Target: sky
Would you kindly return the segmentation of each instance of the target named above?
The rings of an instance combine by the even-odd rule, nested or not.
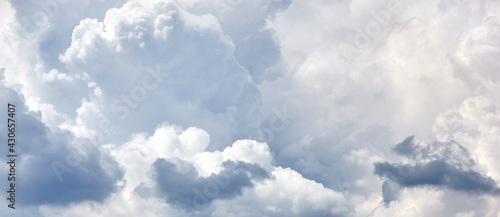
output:
[[[500,2],[496,0],[310,0],[81,0],[0,0],[0,113],[0,137],[4,144],[0,150],[0,183],[3,198],[8,198],[11,183],[15,184],[15,209],[9,207],[12,201],[0,199],[0,211],[7,216],[77,216],[267,217],[410,217],[433,216],[468,217],[500,217],[500,72]],[[8,142],[8,104],[16,105],[15,181],[7,180],[11,171]]]

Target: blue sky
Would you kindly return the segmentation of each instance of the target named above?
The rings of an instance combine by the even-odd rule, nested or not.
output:
[[[474,1],[456,0],[353,0],[323,1],[275,0],[135,0],[85,1],[51,0],[42,2],[27,0],[14,1],[2,0],[0,18],[0,104],[15,103],[17,107],[17,210],[8,209],[6,199],[0,202],[2,212],[12,216],[241,216],[245,217],[260,216],[415,216],[500,217],[500,73],[500,3],[495,0]],[[0,137],[6,141],[8,129],[3,123],[0,127]],[[0,173],[7,176],[10,166],[3,162]],[[1,150],[0,160],[7,162],[6,147]],[[7,189],[9,182],[1,178],[2,189]],[[6,118],[7,110],[1,110],[0,114]]]

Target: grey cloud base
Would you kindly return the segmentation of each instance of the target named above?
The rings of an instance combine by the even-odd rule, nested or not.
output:
[[[399,184],[404,187],[433,186],[438,187],[447,187],[454,190],[477,194],[491,194],[500,196],[500,190],[494,180],[489,177],[486,177],[475,171],[469,170],[464,170],[456,167],[445,162],[436,160],[423,165],[408,166],[399,164],[392,164],[388,162],[376,163],[374,173],[379,176],[387,178]],[[413,171],[408,176],[399,174],[405,170]]]
[[[17,126],[16,153],[22,153],[17,159],[18,174],[16,180],[19,189],[18,196],[20,208],[48,204],[66,206],[70,204],[89,200],[102,202],[112,193],[118,190],[115,183],[123,177],[123,172],[119,167],[117,163],[108,153],[104,152],[89,141],[78,141],[69,131],[50,129],[39,119],[40,114],[29,112],[25,104],[24,97],[11,88],[4,87],[2,79],[0,86],[0,104],[14,103],[17,109],[15,117]],[[75,142],[86,142],[82,146],[85,150],[75,149]],[[7,133],[2,133],[0,137],[3,141],[7,141]],[[0,132],[7,132],[6,125],[1,124]],[[7,162],[5,155],[1,155],[2,162]],[[3,117],[8,116],[2,110]]]
[[[380,177],[387,179],[382,186],[383,190],[384,202],[387,204],[397,198],[396,192],[399,187],[415,187],[430,186],[439,188],[443,187],[458,191],[473,194],[489,194],[498,197],[500,196],[500,189],[495,181],[491,178],[481,174],[466,166],[470,167],[474,165],[473,160],[469,157],[467,149],[452,141],[447,143],[436,142],[429,144],[417,144],[412,136],[407,138],[393,148],[396,153],[414,161],[414,165],[403,164],[399,163],[379,162],[374,163],[374,173]],[[399,185],[394,187],[394,183]],[[457,159],[462,161],[456,161]]]
[[[169,203],[179,206],[187,210],[196,210],[203,209],[209,206],[212,201],[216,199],[230,199],[236,196],[241,195],[244,188],[252,188],[255,182],[270,178],[270,174],[264,169],[254,164],[239,162],[227,161],[223,163],[223,169],[217,174],[212,174],[208,177],[199,177],[198,173],[191,163],[178,159],[169,160],[163,159],[157,159],[152,166],[152,177],[155,182],[156,190],[147,189],[147,187],[140,186],[135,190],[142,195],[144,191],[155,192],[155,196],[165,199]]]

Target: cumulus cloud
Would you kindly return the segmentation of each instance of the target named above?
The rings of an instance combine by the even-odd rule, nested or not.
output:
[[[391,181],[384,183],[383,190],[384,202],[389,203],[394,199],[394,187],[391,182],[398,183],[400,187],[414,187],[425,186],[446,187],[455,190],[475,194],[488,194],[500,196],[500,189],[495,181],[491,178],[473,170],[474,166],[474,162],[471,158],[467,149],[453,141],[446,143],[436,142],[427,144],[415,141],[413,136],[407,138],[393,148],[396,153],[403,156],[412,161],[412,165],[398,163],[380,162],[375,163],[374,173],[379,176],[387,179]]]
[[[275,179],[268,179],[261,183],[255,185],[253,192],[245,192],[243,196],[230,201],[218,201],[214,203],[219,206],[212,214],[212,216],[222,216],[231,215],[248,217],[257,215],[278,216],[350,216],[354,215],[352,206],[341,193],[324,187],[321,183],[306,179],[297,172],[290,169],[278,167],[271,173]]]
[[[500,24],[500,17],[496,16],[492,16],[484,19],[481,25],[469,30],[462,36],[463,38],[454,58],[454,74],[466,83],[478,94],[494,95],[498,88],[500,82],[500,78],[494,69],[498,67],[500,63],[498,59],[500,52],[500,37],[498,36]]]
[[[500,138],[498,135],[500,119],[500,105],[495,101],[487,97],[481,96],[466,99],[457,107],[446,110],[436,117],[435,124],[433,129],[436,139],[440,141],[454,140],[462,144],[469,149],[473,158],[480,168],[486,171],[488,175],[495,179],[498,183],[500,180],[500,168],[496,162],[496,160],[500,154],[497,147]]]
[[[451,188],[455,190],[464,191],[472,193],[488,193],[498,195],[500,191],[493,179],[484,176],[474,171],[459,169],[442,161],[432,161],[424,165],[418,165],[408,168],[403,168],[403,166],[398,164],[391,164],[387,162],[379,163],[375,164],[375,174],[376,174],[382,177],[386,177],[405,187],[412,187],[425,185]],[[407,177],[400,175],[400,170],[410,170],[413,172]]]
[[[117,216],[136,215],[159,216],[376,216],[496,216],[500,213],[497,195],[500,172],[498,161],[499,124],[498,63],[500,4],[494,0],[474,1],[450,0],[435,1],[381,0],[296,1],[280,0],[154,0],[74,1],[52,0],[40,3],[21,1],[1,1],[0,66],[3,70],[2,102],[14,101],[21,107],[19,132],[28,144],[20,147],[23,176],[41,180],[37,185],[22,178],[19,184],[35,194],[23,202],[31,204],[15,215],[22,216]],[[193,208],[193,197],[203,204],[203,209]],[[222,188],[226,176],[235,181]],[[61,197],[41,195],[55,191]],[[5,126],[0,126],[0,132],[6,132]]]
[[[231,37],[235,47],[234,56],[243,67],[248,70],[254,82],[259,83],[273,80],[280,76],[284,69],[282,60],[280,47],[273,41],[273,30],[266,28],[267,21],[273,18],[276,12],[286,9],[291,3],[291,1],[285,0],[264,0],[250,1],[238,0],[234,1],[216,0],[211,0],[207,1],[193,1],[189,2],[183,1],[175,1],[189,12],[200,15],[205,14],[212,14],[218,19],[226,34]]]
[[[23,187],[17,196],[24,199],[19,204],[24,207],[35,206],[46,204],[66,205],[87,200],[102,201],[118,189],[115,182],[122,178],[123,173],[114,159],[105,151],[96,144],[84,139],[79,138],[68,131],[56,128],[50,128],[41,121],[39,113],[30,112],[25,104],[25,98],[12,88],[6,87],[2,79],[0,102],[5,105],[12,103],[16,108],[15,120],[17,133],[15,151],[22,154],[17,158],[18,178],[17,184]],[[7,140],[7,125],[1,125],[2,139]],[[2,172],[8,173],[8,167],[2,167]],[[7,162],[9,158],[4,155],[1,160]]]
[[[157,128],[152,136],[148,136],[143,133],[135,135],[124,147],[106,146],[125,171],[124,179],[119,184],[121,190],[107,198],[103,203],[87,202],[80,203],[65,209],[51,205],[44,205],[41,210],[45,215],[53,216],[73,214],[81,217],[84,209],[96,216],[117,215],[122,212],[117,210],[103,211],[108,207],[114,207],[121,202],[145,204],[152,215],[160,215],[164,212],[173,213],[177,216],[225,216],[229,215],[252,216],[263,214],[270,216],[307,216],[313,213],[322,216],[343,216],[352,214],[352,208],[341,193],[327,188],[321,184],[307,179],[292,169],[272,166],[266,156],[270,156],[269,149],[266,144],[248,140],[237,141],[223,150],[213,152],[205,150],[207,140],[202,139],[207,135],[204,130],[189,128],[184,130],[177,126],[164,124]],[[172,147],[182,148],[185,144],[181,137],[192,132],[193,146],[200,148],[195,152],[177,155],[170,151]],[[126,208],[126,213],[140,213],[143,207],[134,205]]]
[[[251,80],[248,71],[240,65],[233,56],[234,48],[232,41],[222,30],[216,18],[210,14],[197,16],[189,13],[170,2],[160,1],[145,2],[131,1],[118,8],[109,9],[102,23],[95,19],[85,19],[73,30],[71,46],[60,57],[61,62],[65,64],[71,74],[88,74],[90,79],[102,92],[101,111],[115,124],[130,124],[129,128],[116,128],[117,134],[130,133],[148,127],[152,130],[159,120],[168,120],[173,123],[188,126],[194,126],[206,128],[218,145],[229,142],[234,138],[246,138],[257,133],[260,99],[260,93]],[[213,130],[215,124],[219,130]]]
[[[190,209],[194,208],[199,209],[206,207],[214,198],[229,199],[242,194],[242,189],[246,187],[253,187],[253,180],[261,180],[269,177],[268,172],[256,165],[242,162],[237,162],[227,161],[223,163],[223,170],[217,174],[213,174],[206,178],[202,177],[200,178],[194,166],[188,162],[178,161],[171,162],[164,159],[158,159],[153,164],[153,178],[156,182],[157,187],[160,192],[156,194],[160,197],[165,197],[168,202],[177,205],[181,205],[185,208]],[[149,189],[141,189],[139,185],[138,192]]]

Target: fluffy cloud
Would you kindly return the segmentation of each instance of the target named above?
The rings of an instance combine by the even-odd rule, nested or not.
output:
[[[406,168],[398,164],[391,164],[387,162],[379,163],[375,164],[375,173],[383,177],[386,177],[400,184],[401,185],[410,187],[424,185],[428,185],[442,187],[448,187],[456,190],[474,193],[488,193],[496,195],[499,195],[500,191],[493,179],[485,177],[477,172],[470,170],[465,170],[457,168],[445,162],[436,160],[423,165],[416,165],[410,168]],[[411,170],[412,174],[406,177],[399,171]]]
[[[119,8],[110,9],[101,23],[95,19],[85,19],[73,30],[71,46],[60,57],[61,62],[65,63],[71,74],[88,74],[90,79],[102,92],[102,100],[96,101],[104,114],[116,125],[126,124],[132,126],[127,128],[116,128],[117,135],[130,133],[146,128],[152,128],[164,120],[168,120],[172,123],[188,126],[204,127],[212,136],[216,146],[229,142],[235,138],[243,138],[257,134],[260,99],[260,93],[250,79],[248,71],[239,65],[233,55],[234,46],[230,38],[222,32],[221,27],[213,15],[192,15],[170,2],[156,1],[144,3],[132,1]]]
[[[110,155],[95,143],[77,137],[68,131],[57,128],[50,128],[41,121],[39,113],[31,112],[26,108],[24,97],[15,90],[6,86],[2,79],[0,102],[6,106],[9,102],[15,105],[16,109],[15,119],[16,123],[16,142],[15,151],[22,154],[16,159],[18,171],[17,176],[17,185],[23,186],[18,194],[18,198],[24,198],[18,204],[22,207],[35,206],[45,204],[53,204],[66,205],[72,203],[76,203],[87,200],[102,201],[118,189],[115,185],[116,181],[120,180],[123,174],[116,162]],[[7,128],[4,124],[0,129],[3,139],[7,142]],[[2,172],[8,174],[8,166],[2,166]],[[2,156],[2,161],[8,162],[8,157]],[[6,113],[1,113],[6,117]],[[5,180],[2,184],[6,184]]]
[[[498,75],[498,33],[500,6],[495,0],[475,1],[449,0],[438,1],[372,0],[347,1],[225,0],[77,1],[53,0],[36,4],[29,1],[2,2],[2,18],[0,66],[4,76],[3,101],[15,101],[23,110],[19,116],[25,125],[18,129],[27,136],[22,167],[26,177],[41,179],[40,183],[25,188],[38,194],[24,201],[32,204],[16,215],[73,216],[123,216],[128,215],[177,216],[396,216],[400,213],[406,216],[497,216],[499,212],[496,193],[500,179],[498,163]],[[62,185],[52,169],[54,161],[62,173]],[[203,210],[193,207],[193,197],[203,202]],[[60,193],[61,197],[42,197],[48,191]],[[409,138],[390,149],[409,135],[414,135],[425,143]],[[230,181],[227,186],[221,187],[226,174]],[[85,194],[83,190],[94,190],[95,194]]]
[[[396,145],[393,149],[396,153],[404,157],[412,163],[406,165],[399,163],[379,162],[375,163],[374,173],[379,176],[387,179],[382,186],[384,201],[387,205],[392,201],[398,199],[400,188],[403,187],[408,188],[426,186],[442,187],[473,194],[488,194],[496,197],[500,196],[500,189],[497,184],[493,179],[475,171],[475,163],[471,158],[468,150],[462,146],[453,141],[445,143],[440,142],[436,142],[428,144],[416,141],[413,136],[407,138],[402,142]]]
[[[276,178],[272,180],[267,180],[262,183],[255,186],[254,192],[245,192],[243,196],[231,201],[222,201],[214,203],[219,206],[211,216],[254,216],[258,215],[275,216],[349,216],[353,215],[353,208],[341,193],[333,191],[325,187],[321,184],[304,178],[298,173],[288,168],[276,168],[271,174]],[[273,198],[271,201],[267,198]]]
[[[500,24],[500,17],[496,16],[492,16],[487,18],[478,26],[464,33],[460,46],[456,53],[454,63],[454,72],[456,76],[461,78],[464,82],[469,84],[477,94],[484,94],[494,96],[498,88],[500,82],[500,78],[494,69],[498,67],[500,63],[498,59],[500,52],[500,37],[498,36]]]
[[[166,198],[166,201],[175,205],[180,205],[190,209],[195,208],[200,209],[205,207],[216,197],[223,199],[229,199],[241,195],[244,187],[254,187],[251,180],[255,180],[270,178],[265,170],[255,165],[241,162],[237,162],[227,161],[223,163],[223,168],[217,175],[213,174],[206,178],[200,178],[193,165],[187,162],[179,161],[175,163],[170,162],[164,159],[158,159],[153,165],[153,178],[155,179],[157,187],[159,191],[158,196]],[[140,185],[137,191],[141,192],[146,191],[154,192],[154,190],[148,189],[142,189]],[[203,194],[199,189],[203,190]]]
[[[155,130],[154,134],[148,137],[144,134],[136,134],[124,147],[106,146],[125,171],[123,182],[119,183],[121,191],[109,196],[102,204],[91,202],[86,202],[73,205],[67,209],[50,205],[43,206],[41,212],[48,216],[56,216],[73,214],[77,216],[82,216],[84,212],[89,212],[96,216],[115,215],[122,213],[138,213],[144,208],[135,205],[127,208],[126,212],[113,209],[107,211],[105,207],[114,207],[122,201],[129,203],[147,204],[148,209],[152,215],[163,215],[162,212],[173,213],[177,216],[252,216],[263,214],[270,216],[281,216],[285,215],[302,216],[307,216],[311,213],[326,216],[342,216],[352,214],[352,208],[341,193],[333,191],[314,181],[306,179],[290,168],[273,167],[266,159],[270,154],[266,144],[248,140],[241,140],[234,143],[222,151],[205,151],[207,141],[199,138],[206,138],[206,132],[200,129],[190,128],[183,130],[176,126],[167,125],[163,124]],[[181,138],[185,135],[194,132],[198,133],[193,134],[194,146],[200,148],[199,152],[188,153],[181,155],[176,155],[169,151],[172,147],[182,148],[185,143]],[[88,207],[97,207],[92,209]]]
[[[258,0],[254,1],[236,0],[227,1],[225,0],[206,0],[198,1],[177,1],[175,2],[191,13],[199,15],[211,14],[217,17],[225,33],[230,37],[235,47],[234,56],[243,67],[248,70],[254,82],[259,83],[272,80],[279,76],[283,73],[281,51],[279,45],[273,41],[273,30],[266,28],[266,24],[268,20],[273,18],[275,13],[288,7],[291,2],[287,0]]]
[[[464,100],[460,106],[445,111],[437,117],[433,129],[436,139],[442,141],[455,140],[469,149],[473,158],[479,167],[498,182],[500,181],[500,168],[495,160],[500,156],[497,146],[499,139],[498,135],[500,119],[500,105],[496,102],[486,97],[475,97]]]

